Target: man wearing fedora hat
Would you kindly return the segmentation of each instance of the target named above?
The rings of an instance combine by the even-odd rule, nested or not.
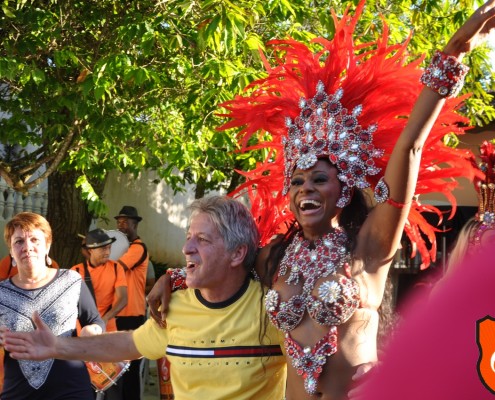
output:
[[[127,306],[118,314],[116,319],[118,331],[132,330],[136,329],[145,322],[146,307],[145,294],[147,272],[149,260],[149,256],[146,246],[139,237],[137,233],[138,224],[142,219],[137,210],[134,206],[124,205],[115,218],[117,225],[117,229],[126,235],[129,241],[129,249],[117,261],[124,269],[127,281],[128,299]],[[129,369],[118,384],[122,385],[122,400],[135,400],[140,399],[142,383],[140,373],[141,360],[133,360]]]
[[[85,281],[95,300],[99,312],[106,325],[106,331],[117,331],[115,316],[127,305],[127,282],[123,268],[114,261],[109,259],[112,244],[117,239],[109,236],[103,229],[94,229],[85,236],[83,247],[87,251],[88,259],[83,262],[72,267],[71,269],[76,270]]]

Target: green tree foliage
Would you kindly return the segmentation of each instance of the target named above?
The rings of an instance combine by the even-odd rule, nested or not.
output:
[[[180,190],[186,182],[197,185],[197,196],[212,188],[228,188],[236,183],[234,169],[256,163],[255,155],[237,155],[234,132],[217,132],[216,127],[222,123],[218,116],[218,103],[230,99],[264,73],[259,51],[269,39],[290,36],[307,42],[316,36],[332,37],[331,7],[340,15],[346,7],[354,8],[358,1],[258,0],[175,0],[123,2],[119,0],[3,0],[0,33],[0,108],[5,114],[0,123],[0,143],[17,146],[17,158],[0,160],[0,175],[16,190],[25,191],[56,171],[77,173],[77,186],[95,214],[102,214],[105,210],[91,182],[102,181],[111,169],[137,174],[144,169],[156,169],[160,177],[175,189]],[[427,59],[472,12],[472,1],[408,0],[401,1],[369,0],[358,27],[364,41],[380,33],[382,19],[390,26],[392,39],[401,42],[414,30],[410,46],[412,54],[428,53]],[[466,59],[472,70],[465,89],[474,93],[465,110],[474,123],[482,124],[494,119],[494,111],[489,105],[494,82],[487,49],[479,49]],[[43,164],[47,170],[40,176],[32,175]],[[22,150],[29,143],[38,149],[29,153]]]

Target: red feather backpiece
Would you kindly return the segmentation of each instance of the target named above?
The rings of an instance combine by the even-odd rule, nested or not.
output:
[[[339,87],[343,89],[342,105],[350,110],[359,105],[363,108],[358,120],[362,126],[379,125],[372,140],[375,148],[384,150],[383,157],[374,161],[381,172],[367,179],[373,189],[382,176],[398,137],[405,126],[409,115],[422,87],[420,82],[422,58],[407,63],[408,55],[406,48],[408,43],[388,45],[388,29],[385,25],[381,37],[373,43],[356,44],[353,38],[356,24],[364,6],[363,0],[352,17],[347,10],[340,19],[332,12],[335,25],[335,34],[332,40],[321,38],[314,39],[309,46],[319,49],[314,51],[304,44],[294,40],[273,40],[267,43],[279,57],[272,67],[264,57],[267,76],[252,83],[243,94],[221,105],[228,111],[223,115],[230,120],[218,129],[240,128],[238,138],[244,151],[256,149],[268,149],[268,157],[252,171],[239,171],[247,180],[230,195],[235,196],[248,192],[252,211],[261,233],[261,245],[268,243],[273,236],[285,232],[295,218],[288,208],[289,198],[282,195],[284,163],[282,139],[287,136],[286,118],[296,119],[300,112],[300,98],[309,99],[315,96],[316,88],[320,80],[328,93],[335,93]],[[455,112],[467,96],[447,100],[424,146],[416,191],[417,195],[433,192],[443,193],[455,210],[456,202],[451,193],[456,184],[454,177],[466,177],[473,180],[475,170],[470,163],[471,153],[447,147],[441,140],[448,133],[463,134],[468,121]],[[427,222],[421,213],[432,212],[442,215],[438,209],[415,202],[410,212],[405,231],[421,255],[424,269],[435,259],[435,227]],[[253,137],[257,138],[256,145],[250,147]],[[269,133],[269,140],[263,142],[262,137],[266,137]]]

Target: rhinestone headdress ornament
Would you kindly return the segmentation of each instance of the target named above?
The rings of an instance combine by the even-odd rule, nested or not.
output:
[[[333,95],[327,95],[324,85],[321,81],[317,84],[315,96],[310,100],[299,99],[300,114],[293,122],[291,118],[286,117],[286,124],[288,131],[288,136],[283,138],[285,165],[283,195],[289,191],[291,177],[295,168],[308,169],[314,166],[319,158],[325,156],[336,166],[339,172],[338,179],[346,186],[337,206],[344,207],[351,198],[347,194],[350,188],[357,187],[363,190],[371,185],[364,179],[369,175],[375,175],[381,170],[375,166],[374,158],[383,157],[383,150],[374,149],[373,140],[373,134],[378,127],[375,123],[364,129],[359,123],[358,118],[362,111],[362,105],[356,105],[350,113],[340,102],[343,95],[343,89],[339,88]]]
[[[294,168],[310,168],[320,158],[326,157],[336,166],[343,189],[336,206],[344,207],[351,198],[354,187],[375,189],[383,175],[394,145],[407,122],[407,118],[423,86],[420,82],[422,57],[411,62],[406,49],[409,40],[399,44],[388,44],[389,30],[385,24],[376,42],[354,44],[353,34],[365,4],[364,0],[358,4],[354,15],[349,15],[349,8],[340,18],[332,13],[335,29],[333,39],[316,38],[308,45],[292,39],[274,40],[267,43],[275,57],[274,65],[270,64],[264,54],[260,52],[268,74],[247,87],[245,93],[220,105],[228,112],[219,115],[230,119],[218,129],[237,128],[240,151],[265,150],[266,158],[251,171],[239,171],[247,180],[229,195],[238,196],[247,193],[261,236],[261,245],[268,243],[275,234],[285,233],[294,219],[287,194]],[[434,192],[441,192],[453,206],[452,215],[455,211],[456,201],[452,193],[457,184],[455,177],[463,176],[473,180],[472,153],[445,146],[442,140],[446,134],[463,134],[469,121],[455,112],[467,96],[447,99],[424,145],[416,190],[416,195]],[[423,217],[422,212],[442,213],[434,206],[422,204],[413,202],[405,229],[407,235],[420,253],[425,267],[436,257],[435,228]]]
[[[492,142],[484,141],[480,147],[480,161],[477,166],[484,175],[484,179],[475,179],[475,185],[478,195],[478,210],[475,217],[479,224],[478,228],[470,239],[471,244],[476,245],[481,244],[481,237],[486,230],[495,229],[495,146]]]

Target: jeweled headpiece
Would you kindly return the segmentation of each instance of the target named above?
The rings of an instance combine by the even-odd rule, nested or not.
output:
[[[475,217],[479,224],[478,228],[474,231],[473,235],[470,239],[470,245],[481,245],[481,236],[488,230],[495,229],[495,147],[492,142],[484,141],[480,147],[480,161],[477,166],[484,173],[484,179],[475,179],[475,185],[478,195],[478,210]]]
[[[283,195],[289,191],[291,177],[295,168],[308,169],[314,166],[319,158],[326,157],[338,168],[338,179],[347,187],[341,192],[348,194],[350,188],[357,187],[363,189],[370,186],[366,179],[367,175],[375,175],[381,170],[375,166],[374,158],[383,157],[383,151],[374,148],[373,141],[373,134],[377,128],[375,123],[364,129],[359,123],[358,118],[362,111],[362,105],[355,106],[351,112],[344,107],[340,101],[343,95],[343,89],[339,88],[334,94],[327,94],[323,82],[317,84],[315,97],[308,100],[302,98],[299,102],[300,114],[294,121],[288,116],[286,120],[287,138],[281,139],[284,146],[284,180]],[[343,207],[350,201],[350,196],[342,196],[339,200],[338,207]]]
[[[352,188],[369,188],[374,190],[382,177],[394,146],[405,125],[422,86],[420,82],[422,57],[408,63],[407,43],[389,45],[388,40],[388,27],[383,25],[381,37],[370,43],[355,43],[353,37],[356,25],[365,4],[364,0],[358,5],[354,16],[349,15],[348,9],[340,19],[332,12],[335,29],[334,39],[317,38],[307,45],[292,39],[271,41],[267,43],[278,57],[273,67],[261,53],[268,75],[248,86],[245,93],[221,105],[228,111],[222,115],[231,119],[219,129],[241,128],[238,135],[243,151],[262,149],[266,151],[267,157],[251,171],[239,171],[247,179],[232,195],[247,191],[250,198],[251,208],[262,237],[262,245],[270,241],[274,234],[284,233],[294,219],[286,193],[295,167],[308,168],[319,158],[326,157],[337,167],[342,193],[337,205],[344,208],[352,194]],[[469,159],[472,153],[447,147],[441,140],[448,133],[462,134],[468,121],[455,112],[466,96],[447,100],[424,145],[416,190],[417,195],[432,192],[442,192],[453,206],[452,215],[455,211],[455,199],[451,192],[458,182],[453,177],[466,176],[472,179],[473,169]],[[430,225],[423,216],[423,212],[441,213],[436,207],[414,202],[404,230],[420,253],[425,267],[436,257],[435,227]],[[258,139],[253,146],[248,143],[254,136]],[[425,236],[431,245],[426,245]]]

